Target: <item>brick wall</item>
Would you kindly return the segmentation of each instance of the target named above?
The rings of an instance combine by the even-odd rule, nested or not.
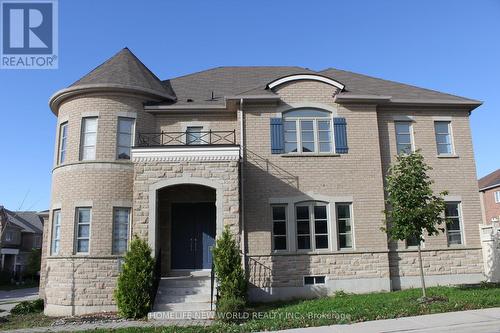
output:
[[[493,217],[494,218],[500,218],[500,203],[495,203],[495,192],[500,191],[500,187],[496,187],[486,190],[482,191],[480,194],[482,199],[482,203],[484,208],[484,219],[486,224],[490,224]]]

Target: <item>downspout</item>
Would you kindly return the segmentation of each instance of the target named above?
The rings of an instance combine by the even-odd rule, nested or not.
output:
[[[240,135],[240,196],[241,200],[240,205],[241,234],[241,245],[243,260],[243,268],[246,269],[246,252],[245,231],[244,198],[244,184],[245,180],[244,173],[244,161],[245,155],[244,151],[245,147],[244,137],[244,121],[243,104],[244,100],[241,97],[238,113],[239,117]]]

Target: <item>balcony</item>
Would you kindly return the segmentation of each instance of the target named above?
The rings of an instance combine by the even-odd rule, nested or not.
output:
[[[236,131],[210,131],[159,132],[157,133],[137,133],[136,144],[132,149],[132,160],[139,163],[150,162],[197,162],[238,161],[240,157],[240,148],[236,141]]]
[[[210,130],[208,131],[196,131],[172,132],[146,133],[140,133],[138,134],[136,147],[152,147],[175,146],[185,146],[187,145],[192,146],[215,145],[229,145],[233,146],[236,145],[236,130],[228,131],[214,131]]]

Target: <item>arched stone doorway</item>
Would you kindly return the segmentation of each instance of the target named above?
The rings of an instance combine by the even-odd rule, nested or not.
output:
[[[207,270],[211,268],[212,259],[211,250],[214,245],[216,235],[222,231],[223,225],[223,193],[222,186],[217,181],[191,177],[181,177],[173,179],[163,180],[150,186],[150,212],[148,233],[149,242],[154,251],[156,257],[160,254],[162,276],[172,275],[180,271]]]

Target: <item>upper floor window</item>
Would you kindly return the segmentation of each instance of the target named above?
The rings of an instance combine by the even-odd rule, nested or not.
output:
[[[434,126],[435,124],[435,130],[437,150],[438,155],[446,155],[453,154],[453,148],[451,130],[451,121],[435,121]]]
[[[59,134],[59,149],[58,160],[58,164],[60,164],[64,163],[66,155],[66,151],[68,134],[68,122],[65,122],[60,125]]]
[[[329,247],[327,204],[320,202],[310,202],[306,203],[303,203],[296,205],[296,218],[297,240],[297,249],[301,250],[305,250],[328,249]]]
[[[77,218],[76,225],[76,253],[81,253],[85,254],[89,253],[90,234],[91,216],[91,208],[87,207],[80,207],[76,209],[76,220]]]
[[[202,137],[202,133],[203,127],[201,126],[188,126],[186,129],[186,144],[190,145],[195,144],[202,144],[203,142]]]
[[[118,120],[117,148],[117,159],[130,159],[131,153],[130,153],[133,142],[133,136],[135,119],[131,118],[119,117]]]
[[[271,207],[272,211],[272,223],[273,233],[272,231],[273,239],[273,250],[287,250],[287,224],[286,213],[287,205],[274,205]]]
[[[51,250],[51,254],[56,256],[59,252],[60,247],[61,227],[61,212],[59,209],[53,211],[52,222],[52,231]]]
[[[86,117],[82,119],[82,124],[81,141],[80,146],[81,144],[80,160],[94,160],[96,156],[96,148],[97,126],[97,117]]]
[[[41,246],[41,236],[39,235],[34,235],[33,238],[33,248],[39,249]]]
[[[397,154],[409,154],[413,152],[412,135],[412,123],[409,121],[396,121],[395,124],[396,141],[397,147]]]
[[[494,192],[495,203],[500,203],[500,191],[495,191],[497,192]]]
[[[113,241],[112,250],[113,254],[122,254],[126,252],[127,248],[128,239],[128,235],[130,216],[130,208],[123,208],[115,208],[113,213],[114,217],[113,226]]]
[[[352,232],[351,209],[351,203],[337,203],[336,206],[337,225],[338,229],[338,235],[339,249],[348,249],[352,248]]]
[[[333,138],[332,117],[330,112],[314,109],[307,109],[303,108],[287,112],[283,114],[284,122],[284,149],[285,153],[295,152],[298,153],[330,153],[334,151],[333,146]]]
[[[445,217],[447,218],[448,222],[446,227],[448,243],[450,245],[458,245],[462,244],[462,227],[460,203],[458,202],[446,202]]]
[[[12,231],[6,231],[5,236],[5,241],[10,242],[14,240],[14,235]]]

